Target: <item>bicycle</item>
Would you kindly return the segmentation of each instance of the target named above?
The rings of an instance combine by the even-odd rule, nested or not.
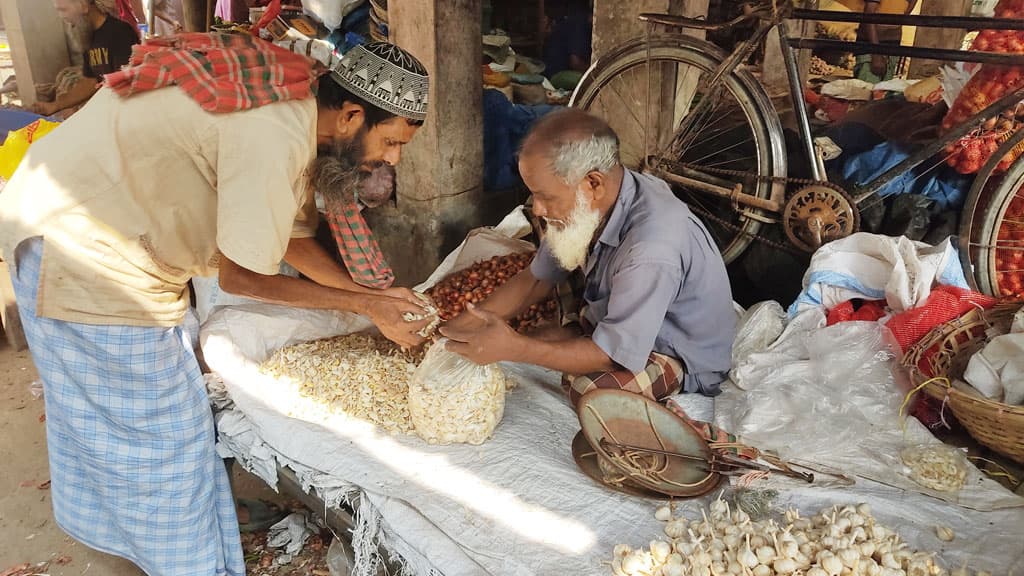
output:
[[[882,201],[878,191],[900,175],[936,157],[944,148],[979,129],[986,119],[993,118],[1024,100],[1023,84],[878,177],[848,190],[827,179],[821,146],[812,136],[796,55],[798,49],[816,49],[1004,65],[1024,66],[1024,55],[910,47],[790,37],[787,20],[832,21],[947,28],[1024,30],[1024,20],[844,13],[793,8],[792,0],[762,0],[743,6],[742,13],[732,20],[718,23],[666,14],[641,14],[640,19],[648,23],[647,34],[615,48],[592,65],[573,94],[570,105],[602,115],[620,137],[624,164],[656,175],[672,184],[677,194],[704,220],[728,264],[740,256],[755,239],[783,249],[812,252],[827,242],[851,235],[859,229],[860,212]],[[1024,275],[1024,221],[1007,212],[1024,211],[1024,155],[1005,172],[995,170],[999,160],[1024,141],[1024,130],[1019,130],[1000,147],[977,175],[962,214],[959,243],[965,274],[975,289],[991,294],[1024,293],[1019,283]],[[810,179],[788,178],[788,160],[780,117],[766,90],[744,64],[773,30],[777,30],[802,150],[810,162]],[[682,30],[716,31],[751,22],[757,24],[754,33],[728,53],[710,42],[682,34]],[[762,225],[781,224],[789,244],[781,244],[759,235]],[[655,32],[656,25],[669,30]]]

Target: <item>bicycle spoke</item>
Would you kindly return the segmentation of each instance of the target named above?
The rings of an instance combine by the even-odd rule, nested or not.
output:
[[[746,143],[746,141],[741,141],[720,150],[715,151],[696,160],[691,161],[692,164],[697,164],[710,157],[719,154],[726,152],[737,147]]]

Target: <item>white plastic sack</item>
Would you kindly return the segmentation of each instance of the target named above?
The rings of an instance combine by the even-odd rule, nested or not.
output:
[[[508,380],[500,366],[496,364],[481,366],[445,349],[446,340],[441,340],[430,349],[410,380],[408,400],[410,416],[417,435],[431,444],[465,443],[479,445],[490,438],[504,415],[506,389]]]
[[[716,424],[758,448],[778,451],[783,457],[827,467],[902,489],[922,493],[969,509],[984,510],[1021,506],[1024,501],[988,478],[971,465],[963,490],[953,493],[935,492],[914,482],[900,460],[900,452],[909,445],[943,445],[913,418],[906,419],[904,430],[897,412],[909,385],[896,377],[903,372],[893,370],[898,347],[885,327],[876,322],[846,322],[825,328],[825,314],[819,307],[800,312],[774,342],[762,349],[752,348],[730,373],[745,389],[727,383],[716,400]],[[740,327],[740,336],[765,342],[775,330],[763,322]]]
[[[366,0],[304,0],[302,4],[305,13],[317,19],[324,24],[325,27],[332,31],[338,28],[341,24],[344,17],[361,5]]]
[[[844,79],[830,82],[822,86],[821,91],[821,95],[849,101],[867,101],[871,99],[874,84],[858,79]]]
[[[941,69],[941,83],[943,91],[943,100],[946,104],[948,108],[952,108],[956,100],[968,82],[981,68],[979,64],[970,64],[961,62],[950,65],[944,65]]]
[[[1024,333],[1012,333],[993,338],[983,349],[971,357],[963,378],[985,396],[1012,405],[1024,405]]]
[[[957,249],[949,239],[935,246],[909,240],[905,237],[892,237],[867,233],[858,233],[822,246],[813,256],[803,280],[804,290],[789,309],[790,319],[803,310],[818,308],[826,311],[850,299],[885,300],[892,311],[897,313],[923,305],[933,285],[938,284],[969,288],[959,258]]]

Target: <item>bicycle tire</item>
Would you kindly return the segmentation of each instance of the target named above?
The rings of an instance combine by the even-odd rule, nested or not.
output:
[[[1015,160],[1005,172],[998,171],[997,167],[1001,159],[1024,141],[1024,131],[1018,131],[997,150],[976,177],[962,212],[959,239],[961,264],[972,289],[997,297],[1024,297],[1024,204],[1024,155]]]
[[[657,65],[672,64],[690,66],[709,76],[728,55],[712,43],[682,35],[660,35],[651,37],[648,45],[647,39],[638,39],[615,48],[594,64],[581,80],[570,101],[570,105],[593,113],[600,91],[639,66],[646,67],[649,47],[651,61]],[[766,92],[756,79],[746,70],[738,69],[723,77],[723,85],[739,106],[752,136],[756,157],[755,162],[747,170],[763,177],[785,176],[786,172],[785,141],[780,119]],[[675,194],[688,204],[714,202],[716,210],[707,210],[720,218],[733,220],[734,229],[703,219],[715,238],[724,259],[727,264],[739,257],[754,239],[762,224],[758,219],[740,216],[727,203],[704,194],[674,186]],[[760,198],[769,198],[773,190],[782,184],[756,180],[752,194]],[[706,165],[716,164],[717,157],[707,158]],[[750,211],[763,217],[764,213],[758,210]],[[641,166],[627,164],[628,168],[637,169]],[[748,185],[744,191],[751,193]],[[607,114],[604,119],[611,121]]]

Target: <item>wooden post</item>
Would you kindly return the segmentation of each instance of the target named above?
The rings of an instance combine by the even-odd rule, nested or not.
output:
[[[53,82],[58,72],[70,64],[67,41],[65,35],[64,23],[49,0],[0,0],[0,9],[7,33],[16,75],[18,79],[20,97],[25,106],[30,106],[36,103],[35,84]]]
[[[642,0],[624,3],[620,0],[594,0],[593,53],[592,59],[596,61],[601,55],[605,54],[612,48],[624,42],[642,37],[646,31],[646,25],[638,19],[639,14],[647,12],[652,13],[664,13],[690,17],[707,16],[709,0]]]
[[[207,0],[182,0],[181,6],[182,10],[181,21],[186,32],[206,32],[207,10]]]
[[[415,2],[390,2],[388,11],[391,41],[412,53],[425,65],[430,76],[429,112],[426,123],[404,149],[397,171],[398,207],[367,210],[367,218],[401,284],[410,285],[426,279],[448,251],[457,246],[471,228],[482,225],[483,129],[481,75],[482,54],[480,42],[481,0],[420,0]]]

